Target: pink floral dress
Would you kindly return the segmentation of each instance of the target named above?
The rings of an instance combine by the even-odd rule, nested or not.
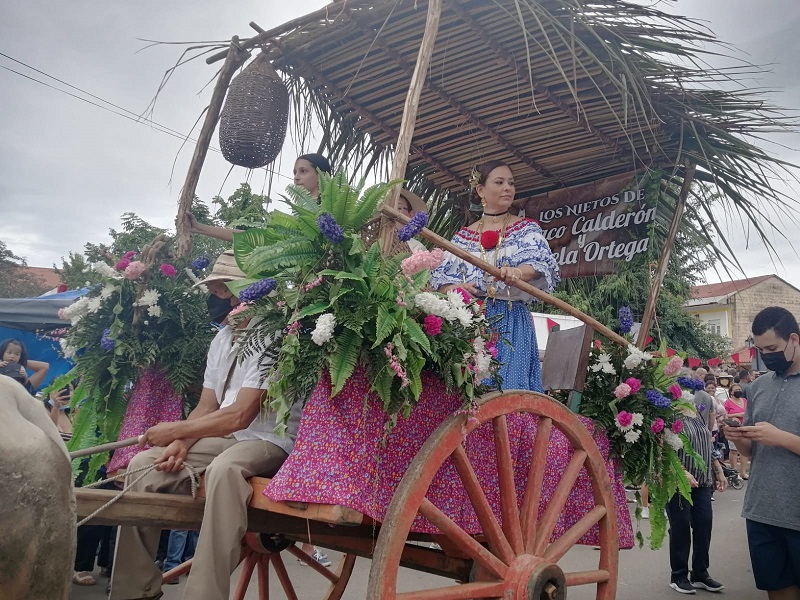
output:
[[[378,521],[382,521],[395,490],[413,458],[434,430],[461,405],[461,397],[446,391],[442,382],[430,374],[423,373],[423,391],[418,405],[407,419],[400,418],[388,438],[384,439],[386,418],[363,370],[357,370],[337,396],[331,400],[329,377],[323,376],[305,407],[294,450],[263,493],[272,500],[341,505],[354,509]],[[453,464],[448,460],[436,475],[427,494],[428,499],[469,533],[481,533],[480,525]],[[499,522],[501,518],[494,442],[491,425],[487,423],[468,436],[466,451]],[[537,416],[510,415],[508,422],[518,499],[521,506],[538,420]],[[595,430],[591,420],[580,417],[596,441],[604,458],[612,484],[618,522],[620,548],[633,547],[633,533],[619,466],[615,460],[609,459],[609,442],[604,432]],[[566,437],[554,428],[549,446],[540,510],[540,516],[549,502],[572,455],[572,448]],[[582,470],[556,526],[552,539],[556,539],[595,506],[589,475]],[[418,514],[412,529],[423,533],[438,533],[438,529]],[[596,525],[578,543],[593,545],[599,544],[599,533]]]

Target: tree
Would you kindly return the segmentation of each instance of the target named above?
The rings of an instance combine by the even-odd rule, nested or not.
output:
[[[14,254],[3,241],[0,241],[0,298],[20,298],[37,296],[48,291],[48,287],[40,278],[26,270],[27,264],[25,259]]]

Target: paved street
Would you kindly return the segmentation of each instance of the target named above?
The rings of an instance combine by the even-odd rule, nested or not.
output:
[[[714,503],[715,517],[712,546],[711,575],[725,584],[726,590],[719,595],[699,590],[695,598],[720,596],[730,600],[750,600],[766,598],[765,594],[754,589],[746,543],[744,523],[740,516],[744,490],[730,490],[718,495]],[[649,600],[674,599],[683,597],[668,587],[669,579],[668,551],[665,547],[655,552],[645,548],[620,552],[620,570],[617,600],[638,600],[645,598]],[[285,560],[300,600],[321,600],[326,587],[321,577],[309,568],[300,565],[289,555]],[[589,547],[576,547],[569,552],[562,563],[565,570],[579,570],[596,567],[597,551]],[[363,600],[371,561],[358,558],[354,574],[344,598],[348,600]],[[443,579],[403,569],[403,584],[411,590],[422,584],[430,588],[451,583]],[[100,579],[101,585],[91,588],[73,587],[72,600],[104,600],[105,579]],[[591,600],[594,588],[570,588],[568,595],[569,600]],[[181,600],[183,584],[165,586],[164,600]],[[247,596],[248,600],[257,600],[255,580]],[[281,600],[285,597],[276,585],[270,597]],[[331,558],[335,560],[335,553],[329,552]]]

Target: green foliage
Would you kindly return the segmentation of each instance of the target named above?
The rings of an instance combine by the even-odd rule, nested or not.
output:
[[[27,264],[25,260],[9,250],[4,242],[0,240],[0,298],[15,298],[34,297],[40,295],[49,289],[44,282],[34,275],[26,271]]]
[[[251,277],[274,278],[278,284],[275,292],[256,301],[234,319],[255,318],[245,337],[245,353],[260,353],[277,358],[264,375],[270,379],[269,398],[281,421],[287,417],[292,403],[306,400],[322,371],[329,372],[334,396],[340,392],[359,364],[366,368],[372,387],[392,420],[399,414],[408,414],[422,393],[422,369],[438,372],[450,388],[462,391],[468,406],[476,395],[490,389],[481,382],[498,367],[491,357],[488,324],[473,301],[469,305],[456,293],[446,296],[425,291],[431,274],[426,266],[411,267],[402,261],[407,255],[384,257],[377,243],[366,249],[358,230],[371,219],[389,188],[397,182],[376,185],[362,191],[362,184],[351,187],[342,173],[332,177],[321,175],[319,205],[300,188],[289,188],[291,215],[273,212],[267,228],[236,233],[233,244],[239,266]],[[345,231],[341,243],[332,243],[320,230],[316,220],[325,213]],[[421,323],[429,317],[437,321],[441,331],[435,334],[424,331]],[[442,257],[440,250],[422,255],[428,268]]]

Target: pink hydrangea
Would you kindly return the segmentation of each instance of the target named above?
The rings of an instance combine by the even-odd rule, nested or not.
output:
[[[682,389],[676,384],[674,384],[669,387],[669,391],[673,397],[676,400],[682,397]]]
[[[650,431],[655,434],[659,433],[663,431],[665,427],[665,421],[661,418],[656,418],[650,427]]]
[[[665,366],[663,370],[664,375],[671,377],[677,375],[683,365],[683,358],[675,354],[668,362]]]
[[[134,280],[141,276],[146,270],[146,266],[140,261],[133,261],[135,262],[130,262],[124,270],[124,278],[130,280]]]
[[[633,415],[626,411],[620,411],[616,417],[616,421],[617,425],[620,429],[624,431],[630,429],[632,425],[633,421]]]
[[[444,253],[439,247],[431,251],[422,251],[414,253],[410,256],[401,262],[401,269],[404,275],[408,276],[412,276],[421,271],[426,269],[433,270],[439,266],[442,262],[444,257]]]
[[[119,271],[123,271],[129,266],[131,262],[129,258],[124,257],[119,261],[115,264],[115,269]]]
[[[674,434],[680,434],[683,429],[684,425],[682,421],[678,420],[679,421],[676,421],[672,424],[671,429]]]
[[[173,277],[177,275],[177,270],[172,264],[165,263],[160,266],[160,271],[164,276],[169,277]]]
[[[614,393],[615,397],[619,399],[625,398],[631,394],[632,390],[631,386],[626,383],[621,383],[615,388]]]
[[[439,317],[434,315],[428,315],[424,321],[424,328],[427,335],[432,336],[438,335],[441,332],[443,320]]]
[[[631,389],[631,393],[634,394],[638,393],[640,390],[642,385],[640,380],[636,378],[628,378],[625,382]]]

